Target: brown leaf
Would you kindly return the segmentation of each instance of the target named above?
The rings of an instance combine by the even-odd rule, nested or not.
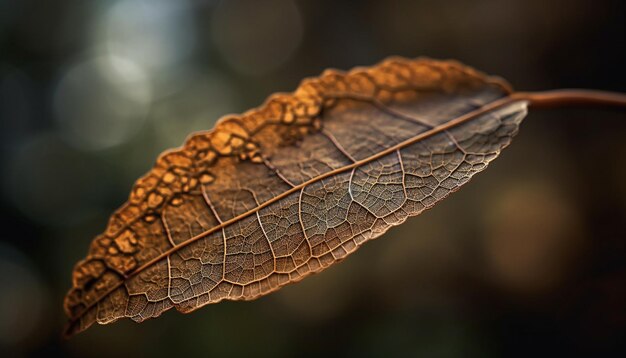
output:
[[[96,322],[106,324],[126,316],[140,323],[173,307],[185,313],[222,300],[251,300],[341,261],[365,242],[383,234],[387,229],[423,212],[467,182],[476,173],[483,170],[510,142],[526,112],[526,101],[513,99],[509,85],[499,78],[489,77],[456,62],[415,59],[391,58],[371,68],[357,68],[345,73],[329,69],[318,78],[306,79],[293,94],[275,94],[261,108],[221,120],[212,131],[193,134],[181,148],[163,153],[152,170],[135,183],[128,201],[112,215],[105,232],[93,240],[86,259],[76,265],[73,275],[73,285],[64,302],[69,321],[67,336],[83,331]]]

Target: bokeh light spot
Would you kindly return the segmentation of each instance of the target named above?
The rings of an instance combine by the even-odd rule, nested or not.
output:
[[[103,149],[124,143],[140,128],[149,108],[150,94],[150,85],[147,77],[140,67],[128,60],[120,57],[107,56],[87,60],[72,67],[65,74],[58,85],[54,98],[55,117],[64,136],[71,143],[83,149]]]
[[[222,1],[215,10],[212,17],[212,36],[218,50],[231,67],[241,73],[247,75],[262,75],[277,69],[291,58],[302,40],[303,30],[302,19],[298,8],[292,0],[273,0],[265,1],[262,6],[256,6],[258,1],[244,0],[235,0],[233,1]]]
[[[191,52],[195,43],[193,20],[190,7],[187,1],[181,0],[174,1],[164,0],[124,0],[115,2],[103,19],[101,28],[98,34],[106,46],[110,54],[128,59],[147,69],[152,74],[157,74],[161,71],[165,71],[183,61]]]
[[[485,238],[487,256],[495,279],[503,287],[517,293],[533,294],[548,291],[556,286],[575,265],[583,247],[580,215],[567,196],[560,193],[558,188],[547,182],[512,183],[502,192],[495,196],[486,215],[485,227],[487,231]]]

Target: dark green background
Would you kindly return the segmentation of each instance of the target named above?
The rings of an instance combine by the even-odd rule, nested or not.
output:
[[[130,355],[277,356],[458,356],[601,355],[625,353],[626,303],[626,110],[573,108],[531,111],[514,143],[489,168],[451,198],[365,246],[345,262],[255,302],[224,302],[185,316],[172,311],[140,325],[127,321],[95,327],[67,342],[59,339],[64,319],[61,300],[70,286],[71,268],[85,254],[92,237],[102,231],[111,212],[125,201],[133,181],[149,169],[160,151],[181,144],[189,131],[211,128],[218,117],[257,106],[272,92],[293,90],[301,78],[316,75],[328,67],[347,69],[356,65],[371,65],[390,55],[454,58],[488,73],[505,77],[520,91],[579,86],[626,92],[625,3],[619,0],[281,1],[182,1],[152,0],[94,1],[0,0],[0,351],[3,356],[43,355],[96,356]]]

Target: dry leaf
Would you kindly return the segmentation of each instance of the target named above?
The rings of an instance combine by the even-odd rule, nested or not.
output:
[[[262,106],[239,116],[223,118],[212,131],[193,134],[183,147],[160,155],[154,168],[134,185],[128,202],[113,214],[105,232],[93,241],[86,259],[76,265],[73,275],[73,285],[64,302],[69,321],[67,336],[85,330],[95,322],[107,324],[125,316],[139,322],[175,307],[185,313],[224,299],[251,300],[319,271],[346,257],[365,242],[383,234],[387,229],[423,212],[467,182],[476,173],[483,170],[510,142],[526,112],[526,101],[510,96],[511,88],[501,79],[487,76],[456,62],[392,58],[370,68],[356,68],[347,73],[329,70],[319,77],[305,80],[293,94],[275,94]]]

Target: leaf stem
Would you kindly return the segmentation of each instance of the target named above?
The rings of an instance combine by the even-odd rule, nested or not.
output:
[[[589,105],[612,106],[617,106],[626,107],[626,94],[622,93],[595,90],[579,89],[560,89],[556,90],[536,92],[514,92],[509,98],[529,101],[529,106],[540,108],[557,107],[567,105]]]

